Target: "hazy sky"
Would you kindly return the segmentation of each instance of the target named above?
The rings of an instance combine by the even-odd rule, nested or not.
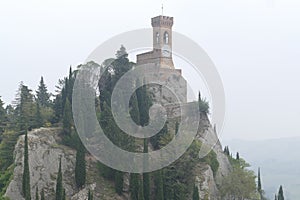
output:
[[[197,0],[174,1],[164,0],[165,15],[173,16],[175,21],[174,30],[186,35],[202,46],[214,62],[223,81],[226,95],[226,120],[222,137],[227,138],[258,139],[300,136],[299,120],[300,116],[300,95],[299,91],[300,77],[300,2],[296,0]],[[161,0],[111,0],[107,1],[73,0],[22,0],[18,1],[14,0],[5,1],[0,0],[0,64],[1,68],[0,95],[5,102],[9,103],[13,100],[20,81],[22,81],[32,89],[36,90],[40,76],[44,76],[48,88],[53,91],[58,79],[66,75],[70,65],[74,66],[83,62],[92,51],[100,44],[114,35],[135,29],[151,27],[150,18],[161,13]]]

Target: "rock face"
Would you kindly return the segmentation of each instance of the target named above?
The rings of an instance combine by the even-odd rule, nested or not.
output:
[[[199,165],[196,170],[196,178],[195,182],[198,187],[200,199],[218,199],[218,192],[217,185],[221,184],[223,178],[229,174],[232,169],[232,167],[227,157],[224,153],[220,142],[217,135],[216,130],[210,123],[206,115],[201,115],[201,119],[199,128],[198,133],[196,137],[197,140],[201,141],[202,147],[199,153],[199,157],[204,157],[211,149],[216,153],[218,162],[219,162],[219,167],[217,172],[215,176],[214,176],[212,171],[209,165],[203,166]]]
[[[40,191],[43,188],[47,199],[52,199],[54,195],[59,162],[60,156],[62,160],[62,171],[64,175],[63,185],[66,191],[66,196],[72,196],[75,192],[74,167],[75,167],[75,151],[57,143],[57,135],[60,131],[60,129],[54,128],[39,128],[41,129],[34,130],[28,133],[29,157],[31,192],[31,196],[34,197],[37,185]],[[16,145],[14,154],[15,160],[15,166],[13,179],[10,183],[5,194],[8,198],[15,200],[20,200],[24,199],[21,194],[22,190],[23,159],[24,145],[24,136],[21,136]]]
[[[74,174],[75,168],[76,151],[59,143],[60,138],[58,136],[62,129],[58,128],[39,128],[28,133],[30,178],[32,198],[34,197],[36,188],[44,189],[46,198],[50,200],[54,199],[57,173],[58,172],[59,158],[61,157],[62,161],[63,183],[68,198],[72,200],[86,200],[89,188],[94,193],[94,199],[113,200],[124,200],[129,199],[129,174],[125,174],[124,179],[124,193],[120,196],[115,193],[114,184],[113,182],[105,179],[100,175],[96,159],[89,155],[86,156],[87,166],[87,187],[79,190],[76,187]],[[218,186],[222,180],[231,170],[231,166],[226,155],[223,152],[222,147],[217,137],[216,132],[205,115],[201,116],[200,126],[196,139],[199,140],[204,148],[204,152],[208,152],[205,148],[211,149],[216,153],[219,164],[219,168],[217,172],[214,176],[210,166],[204,163],[199,162],[195,168],[195,183],[198,188],[200,199],[212,200],[218,197]],[[22,188],[23,161],[24,149],[24,136],[21,136],[16,144],[14,153],[15,165],[13,178],[8,187],[5,195],[13,200],[24,200],[21,194]]]

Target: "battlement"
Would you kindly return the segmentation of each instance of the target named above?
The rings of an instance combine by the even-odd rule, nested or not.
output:
[[[151,19],[152,28],[153,27],[166,27],[171,28],[173,25],[173,17],[164,16],[160,15],[160,16],[155,17]]]

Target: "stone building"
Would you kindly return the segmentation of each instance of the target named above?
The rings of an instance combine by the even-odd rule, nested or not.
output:
[[[174,22],[172,17],[164,16],[160,15],[151,19],[151,23],[153,28],[153,47],[152,51],[144,53],[137,55],[137,66],[146,65],[151,72],[155,72],[156,76],[156,82],[159,84],[153,84],[148,87],[152,94],[152,97],[155,103],[156,102],[164,105],[182,103],[187,103],[187,87],[186,80],[182,77],[182,73],[180,69],[175,69],[172,56],[172,27]]]

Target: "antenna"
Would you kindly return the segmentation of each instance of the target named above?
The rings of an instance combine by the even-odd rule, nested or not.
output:
[[[162,1],[162,8],[161,6],[162,12],[162,16],[163,14],[164,6]]]

